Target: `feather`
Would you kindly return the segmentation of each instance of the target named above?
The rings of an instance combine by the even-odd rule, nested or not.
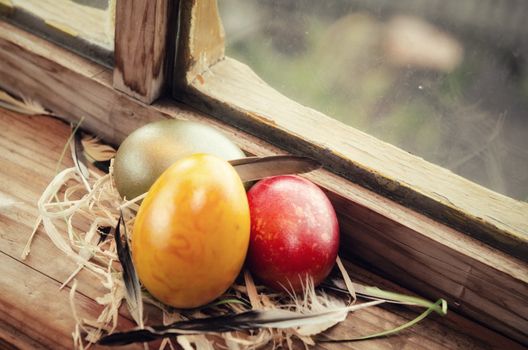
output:
[[[341,309],[346,306],[345,302],[343,300],[332,297],[323,292],[317,293],[312,278],[306,278],[306,281],[303,285],[303,295],[302,299],[298,298],[295,294],[291,294],[291,298],[295,304],[293,308],[295,311],[303,314],[312,313],[321,313],[330,310],[334,310]],[[306,337],[321,333],[342,321],[342,319],[336,318],[331,318],[323,322],[316,323],[298,327],[296,330],[296,335]]]
[[[192,335],[212,333],[219,333],[243,330],[252,330],[264,328],[276,328],[281,329],[296,328],[312,324],[328,322],[328,320],[335,320],[340,321],[344,320],[349,312],[373,306],[381,303],[384,301],[370,301],[370,302],[319,312],[308,313],[304,314],[287,310],[280,309],[268,310],[253,310],[241,313],[197,319],[176,322],[166,326],[152,326],[125,332],[120,332],[111,334],[104,337],[99,340],[99,345],[124,345],[136,342],[145,342],[155,340],[161,338],[182,335]]]
[[[97,227],[97,232],[98,232],[100,237],[97,243],[97,245],[98,245],[104,242],[110,233],[112,228],[111,226],[101,226]]]
[[[352,282],[353,288],[355,289],[355,293],[363,298],[374,300],[381,300],[388,303],[411,305],[418,306],[426,308],[430,308],[441,316],[445,316],[447,313],[447,303],[443,298],[439,304],[438,304],[419,297],[402,294],[383,290],[373,286],[367,286],[357,283]],[[325,289],[326,289],[345,294],[350,294],[347,288],[341,285],[337,285],[335,280],[333,285],[326,283],[319,285]]]
[[[108,161],[114,157],[117,151],[112,147],[108,145],[104,144],[96,137],[89,135],[84,135],[81,140],[84,151],[88,159],[92,162],[103,162]]]
[[[284,155],[280,155],[276,156],[256,157],[249,157],[228,161],[235,169],[243,182],[258,180],[266,177],[279,175],[296,174],[305,173],[320,168],[321,164],[315,160],[304,156]]]
[[[90,174],[88,169],[86,165],[86,159],[84,156],[80,133],[78,131],[79,123],[75,128],[72,124],[72,129],[73,137],[70,138],[70,145],[72,158],[79,175],[88,192],[90,192],[91,188],[88,181]]]
[[[123,273],[122,273],[125,286],[125,297],[129,311],[133,318],[139,326],[141,328],[143,328],[143,306],[141,288],[132,260],[130,252],[126,230],[126,226],[123,220],[123,214],[121,213],[115,229],[115,238],[117,254],[123,268]],[[122,238],[121,231],[121,227],[124,227],[124,233]]]
[[[48,111],[38,102],[22,96],[22,101],[15,98],[6,92],[0,89],[0,107],[9,110],[19,113],[29,115],[50,115],[52,114]]]

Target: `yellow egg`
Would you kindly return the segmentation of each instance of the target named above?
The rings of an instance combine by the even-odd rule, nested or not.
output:
[[[196,154],[179,160],[166,170],[153,185],[141,205],[135,221],[132,238],[132,248],[133,260],[140,280],[146,289],[155,297],[164,303],[179,308],[191,308],[203,305],[220,296],[233,282],[241,270],[248,249],[250,226],[249,208],[244,187],[234,168],[226,161],[211,155]]]

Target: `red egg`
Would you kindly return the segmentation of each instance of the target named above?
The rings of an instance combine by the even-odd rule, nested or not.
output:
[[[252,187],[248,193],[251,219],[251,232],[247,263],[250,270],[262,283],[276,290],[286,289],[300,291],[308,276],[317,284],[323,281],[329,274],[336,260],[339,244],[339,227],[335,212],[329,200],[320,188],[311,182],[298,176],[287,175],[265,178]]]

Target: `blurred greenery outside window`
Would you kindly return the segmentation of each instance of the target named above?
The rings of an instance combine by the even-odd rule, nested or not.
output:
[[[466,0],[328,0],[218,0],[226,35],[227,55],[246,63],[269,84],[287,96],[332,117],[496,191],[521,200],[528,200],[528,27],[525,22],[528,17],[528,2],[522,0],[496,1]]]
[[[36,34],[63,46],[89,58],[109,66],[113,65],[114,36],[115,28],[115,6],[116,0],[0,0],[0,14],[10,22]]]

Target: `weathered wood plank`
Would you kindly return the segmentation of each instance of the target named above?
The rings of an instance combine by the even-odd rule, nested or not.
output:
[[[167,75],[170,71],[168,68],[167,63],[173,53],[173,49],[169,42],[170,25],[176,26],[171,16],[173,2],[168,0],[118,0],[116,6],[116,33],[114,57],[115,64],[113,74],[113,86],[118,89],[146,103],[150,103],[160,96],[169,80]]]
[[[446,296],[452,303],[452,308],[468,314],[492,328],[497,329],[520,341],[526,342],[527,325],[510,318],[528,305],[528,297],[519,301],[514,292],[526,297],[528,280],[526,263],[490,248],[477,241],[358,185],[325,170],[319,170],[308,177],[326,188],[338,212],[344,238],[344,247],[356,257],[370,264],[370,268],[380,271],[417,292],[432,297]],[[114,143],[118,143],[134,129],[150,121],[165,118],[182,118],[208,123],[224,132],[249,153],[260,155],[283,153],[284,151],[233,127],[169,100],[163,100],[149,107],[112,89],[111,74],[103,70],[93,78],[91,62],[84,68],[82,59],[78,59],[75,69],[68,67],[62,56],[70,54],[64,50],[30,35],[31,40],[23,41],[26,34],[4,23],[0,23],[0,60],[6,64],[0,65],[0,85],[12,91],[24,92],[26,96],[41,102],[46,107],[71,120],[78,120],[79,116],[85,116],[84,127]],[[491,300],[492,304],[481,305],[479,299],[458,292],[471,285],[471,290],[476,290],[481,298]],[[466,271],[467,280],[461,272],[452,276],[435,273],[446,265],[451,267],[449,271]],[[481,313],[470,313],[477,307],[483,308]],[[406,246],[404,260],[398,256]]]
[[[109,75],[103,67],[94,68],[94,64],[77,56],[73,64],[64,63],[72,57],[71,53],[66,50],[55,51],[57,46],[33,36],[31,41],[22,39],[23,35],[15,35],[16,39],[12,41],[2,41],[1,48],[3,55],[0,67],[0,82],[8,91],[15,91],[37,101],[45,101],[46,107],[54,111],[58,115],[69,116],[71,120],[77,122],[84,116],[83,127],[91,130],[96,134],[114,142],[120,141],[129,133],[137,127],[136,123],[130,121],[139,120],[143,123],[162,118],[159,114],[151,115],[142,103],[132,103],[131,99],[123,93],[116,92],[112,87],[112,81],[107,79]],[[0,22],[0,34],[24,33],[4,22]],[[36,52],[31,53],[25,49],[37,46]],[[105,78],[104,84],[97,80],[100,75]],[[52,57],[57,58],[57,63],[48,59]],[[36,41],[43,45],[35,45]]]
[[[103,71],[109,70],[108,69],[92,61],[88,60],[69,50],[62,50],[61,54],[56,56],[56,62],[69,69],[83,74],[87,76],[94,76]],[[48,45],[33,45],[33,39],[38,39],[38,37],[34,35],[29,36],[25,35],[14,35],[9,38],[14,43],[23,47],[31,47],[34,52],[35,53],[44,57],[51,57],[55,56],[55,52],[57,45],[50,44]],[[22,33],[23,31],[3,21],[0,21],[0,26],[2,30],[2,33],[7,33],[12,28],[17,30]]]
[[[69,126],[62,122],[46,117],[35,116],[31,117],[15,115],[0,109],[0,164],[4,170],[0,175],[0,198],[3,204],[0,208],[0,264],[12,270],[9,275],[1,271],[0,285],[15,285],[16,295],[0,288],[0,304],[9,304],[14,310],[0,321],[0,348],[4,349],[2,341],[22,349],[48,348],[53,349],[62,348],[71,349],[73,345],[71,335],[74,325],[69,305],[68,286],[62,292],[58,288],[78,266],[60,252],[40,228],[33,241],[30,254],[25,261],[21,258],[21,254],[31,233],[37,217],[36,201],[55,174],[55,169],[70,132]],[[104,289],[99,280],[90,272],[82,271],[75,277],[78,283],[76,300],[80,300],[81,306],[80,316],[96,319],[102,308],[95,302],[96,298],[104,295]],[[120,323],[121,329],[130,329],[133,325],[126,310],[122,308]],[[69,153],[64,158],[60,168],[73,165]],[[54,330],[55,318],[60,318],[60,328]],[[50,323],[54,324],[49,329],[44,325]],[[159,320],[159,315],[155,318],[149,314],[149,318]],[[138,345],[130,348],[143,348]],[[4,314],[0,305],[0,313]],[[38,313],[38,317],[31,316]],[[37,294],[42,296],[36,299]]]
[[[0,229],[0,251],[12,257],[30,267],[39,270],[51,278],[61,283],[67,279],[73,271],[77,269],[77,264],[64,257],[57,257],[53,264],[49,264],[49,252],[58,251],[42,230],[38,230],[32,245],[33,254],[29,255],[26,260],[22,261],[21,254],[37,219],[38,213],[36,205],[39,195],[43,191],[54,176],[56,166],[65,143],[69,135],[69,128],[62,122],[48,118],[36,117],[16,118],[5,113],[0,113],[0,160],[3,170],[0,176],[0,197],[17,203],[11,207],[3,207],[0,211],[0,221],[2,225]],[[102,295],[103,291],[101,285],[93,282],[93,275],[83,272],[76,276],[80,283],[78,291],[93,299]],[[64,159],[60,170],[65,166],[74,166],[68,154]],[[38,134],[38,141],[34,140]]]
[[[0,274],[2,278],[0,285],[0,312],[2,316],[0,323],[0,339],[13,345],[17,348],[26,349],[44,348],[49,349],[72,349],[73,343],[71,335],[75,324],[69,304],[69,288],[59,291],[60,284],[39,272],[23,264],[6,254],[0,251]],[[95,301],[77,292],[76,297],[76,306],[79,316],[92,319],[96,319],[101,308]],[[132,323],[122,317],[120,323],[121,327],[128,328],[132,327]],[[142,348],[137,346],[129,348]]]

